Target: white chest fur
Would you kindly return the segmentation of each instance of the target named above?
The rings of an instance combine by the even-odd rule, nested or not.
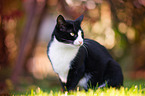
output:
[[[51,44],[49,48],[49,50],[48,54],[52,64],[53,68],[56,73],[58,73],[59,76],[62,82],[66,83],[67,82],[67,78],[68,72],[70,68],[70,64],[72,60],[73,60],[77,53],[79,49],[79,47],[73,46],[75,45],[60,43],[62,42],[57,41],[55,37]]]

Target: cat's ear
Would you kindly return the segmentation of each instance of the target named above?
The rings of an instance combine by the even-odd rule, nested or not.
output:
[[[76,19],[75,22],[80,25],[83,19],[84,15],[82,15]]]
[[[61,15],[60,14],[57,18],[57,25],[65,25],[66,23],[66,22],[63,16]]]

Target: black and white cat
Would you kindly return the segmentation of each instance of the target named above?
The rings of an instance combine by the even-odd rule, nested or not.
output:
[[[54,70],[58,75],[60,79],[62,87],[64,91],[74,90],[77,85],[81,86],[86,90],[89,88],[95,88],[96,86],[101,87],[109,86],[115,87],[119,87],[123,85],[123,77],[120,65],[114,60],[113,60],[111,56],[106,49],[106,48],[101,45],[97,42],[89,39],[84,39],[84,35],[83,31],[80,26],[83,19],[83,16],[81,16],[75,20],[65,20],[63,16],[59,15],[57,18],[57,23],[54,30],[52,34],[51,40],[48,45],[48,48],[47,53],[50,60],[53,68]]]

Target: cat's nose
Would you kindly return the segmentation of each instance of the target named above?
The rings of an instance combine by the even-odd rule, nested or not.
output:
[[[82,45],[83,41],[79,41],[80,45]]]

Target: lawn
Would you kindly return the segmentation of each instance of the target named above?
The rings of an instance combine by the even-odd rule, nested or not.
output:
[[[60,91],[60,86],[58,87],[47,88],[42,86],[40,87],[37,86],[37,89],[36,87],[34,88],[28,88],[30,89],[22,93],[12,93],[13,96],[21,96],[19,95],[24,96],[145,96],[145,80],[125,80],[124,85],[124,87],[122,87],[119,89],[111,88],[107,88],[92,90],[91,89],[87,92],[83,91],[85,90],[78,91],[79,88],[75,89],[77,90],[72,92],[67,93],[69,92],[64,92],[64,93]]]

